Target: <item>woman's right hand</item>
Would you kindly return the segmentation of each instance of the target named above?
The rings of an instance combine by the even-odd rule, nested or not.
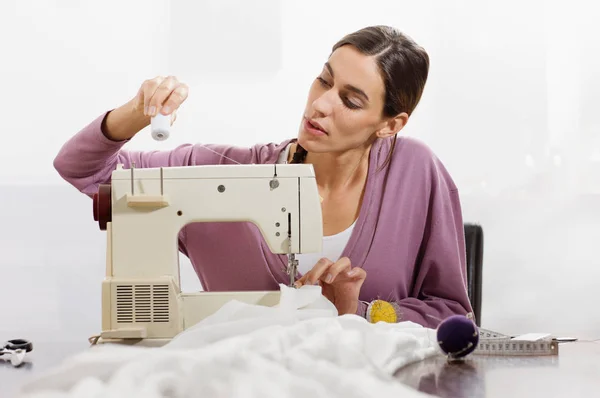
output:
[[[176,112],[188,96],[189,88],[185,83],[180,82],[176,77],[172,76],[164,77],[160,76],[143,82],[134,98],[122,106],[111,111],[106,118],[103,127],[103,133],[110,139],[116,141],[121,141],[130,139],[141,130],[150,124],[150,118],[157,115],[159,112],[164,115],[171,115],[171,124],[176,120]]]
[[[146,80],[141,86],[135,99],[135,110],[142,110],[144,115],[149,117],[156,116],[159,112],[166,116],[176,112],[176,111],[187,98],[189,89],[187,85],[178,81],[177,77],[171,76],[165,77],[156,77],[150,80]]]

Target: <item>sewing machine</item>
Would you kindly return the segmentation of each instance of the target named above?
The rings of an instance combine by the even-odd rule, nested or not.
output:
[[[272,306],[279,303],[279,291],[247,292],[205,292],[185,293],[181,291],[178,256],[178,235],[182,227],[191,222],[221,222],[248,221],[257,224],[271,252],[288,255],[289,286],[293,285],[297,272],[296,254],[321,251],[322,241],[322,218],[320,201],[312,165],[296,164],[272,165],[231,165],[149,168],[135,168],[125,169],[119,164],[112,174],[111,183],[102,185],[94,196],[94,219],[99,222],[100,229],[107,231],[106,277],[102,283],[102,331],[96,343],[123,342],[131,344],[162,345],[179,333],[215,312],[228,301],[235,300],[254,304]],[[241,242],[230,242],[233,246]]]

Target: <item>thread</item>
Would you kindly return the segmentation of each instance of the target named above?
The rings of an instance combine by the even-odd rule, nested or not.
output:
[[[163,141],[169,138],[170,132],[171,117],[172,116],[168,115],[159,114],[151,118],[151,133],[153,138],[158,141]],[[234,160],[224,155],[213,150],[202,144],[198,144],[199,146],[208,150],[209,151],[235,163],[241,165],[241,163]]]
[[[206,146],[202,144],[197,144],[201,147],[209,151],[233,162],[237,164],[242,165],[242,163],[238,162],[237,161],[226,156],[213,150]]]

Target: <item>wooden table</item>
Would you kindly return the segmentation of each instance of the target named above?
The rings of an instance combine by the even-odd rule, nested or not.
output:
[[[440,397],[462,398],[497,397],[507,398],[528,397],[558,397],[565,398],[600,397],[600,343],[588,342],[561,343],[558,357],[499,357],[471,356],[463,363],[449,364],[443,356],[434,357],[402,368],[396,374],[397,380],[424,392]],[[19,388],[34,377],[59,364],[60,361],[89,347],[88,342],[84,338],[76,342],[34,341],[34,350],[28,354],[27,362],[18,368],[13,368],[9,362],[0,361],[0,397],[5,398],[15,397]]]
[[[440,397],[457,398],[500,397],[505,398],[528,397],[562,397],[567,398],[600,397],[600,342],[572,342],[559,344],[559,356],[519,357],[510,357],[471,355],[461,363],[449,363],[444,356],[434,357],[402,368],[395,374],[398,380],[421,391]]]

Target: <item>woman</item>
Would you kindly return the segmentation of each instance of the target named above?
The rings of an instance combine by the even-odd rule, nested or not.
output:
[[[158,78],[144,82],[136,96],[124,105],[100,116],[73,137],[62,147],[53,164],[61,176],[83,193],[91,195],[97,191],[99,184],[108,183],[117,163],[139,167],[159,167],[232,163],[257,164],[304,162],[313,165],[322,202],[324,242],[322,254],[300,256],[298,285],[320,283],[325,296],[334,303],[340,314],[358,314],[373,322],[381,320],[389,322],[412,321],[431,328],[449,315],[472,313],[466,289],[466,276],[464,234],[458,190],[444,166],[425,145],[414,139],[396,138],[420,100],[428,74],[429,60],[427,53],[408,37],[390,27],[374,26],[350,34],[335,45],[321,72],[311,86],[297,137],[278,144],[256,145],[250,148],[218,145],[183,144],[171,151],[136,152],[123,150],[123,145],[149,124],[150,117],[159,113],[172,116],[188,96],[188,87],[173,77]],[[289,277],[285,274],[286,256],[271,253],[256,226],[249,223],[193,223],[181,229],[178,248],[191,260],[205,291],[248,290],[277,290],[279,283],[288,283]]]

